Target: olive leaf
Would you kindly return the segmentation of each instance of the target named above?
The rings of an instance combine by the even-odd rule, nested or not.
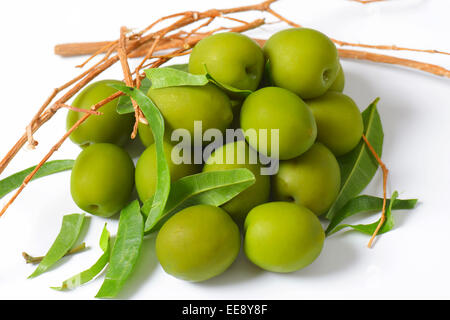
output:
[[[142,246],[144,229],[144,224],[140,209],[139,202],[135,200],[126,207],[120,212],[119,224],[116,239],[110,255],[109,266],[103,283],[96,296],[99,298],[111,298],[116,296],[119,292],[127,279],[132,272],[138,258]]]
[[[151,221],[150,227],[147,232],[156,231],[170,216],[186,207],[199,204],[206,204],[219,206],[227,202],[252,185],[256,181],[252,171],[242,168],[230,170],[205,172],[184,177],[174,182],[171,187],[171,191],[163,214],[159,217],[153,217],[149,214],[151,207],[152,199],[147,200],[142,207],[142,213],[148,217],[147,221]]]
[[[398,194],[395,190],[391,197],[391,200],[388,205],[385,212],[385,217],[386,219],[382,226],[378,232],[378,234],[386,233],[392,229],[394,225],[394,220],[392,215],[392,211],[395,207],[397,200]],[[373,223],[367,224],[360,224],[356,225],[344,224],[338,225],[334,230],[334,233],[344,228],[348,227],[352,228],[357,231],[370,235],[374,234],[374,233],[380,222],[381,218],[379,220]]]
[[[132,104],[132,102],[129,96],[125,95],[120,97],[119,98],[116,109],[117,113],[122,114],[134,113],[134,108]],[[151,82],[148,78],[144,78],[141,83],[140,90],[144,92],[144,93],[148,93],[147,92],[151,86]]]
[[[168,67],[164,67],[162,68],[152,68],[145,70],[146,76],[150,79],[151,83],[151,88],[154,89],[170,87],[179,86],[204,86],[209,82],[208,78],[204,75],[195,75],[181,70]]]
[[[64,281],[60,287],[50,287],[53,289],[60,291],[73,289],[92,280],[96,276],[104,269],[107,264],[109,260],[110,254],[110,234],[106,227],[106,222],[105,224],[100,238],[99,245],[103,252],[103,253],[96,263],[86,270]]]
[[[337,159],[341,170],[341,180],[342,182],[341,189],[335,201],[327,213],[325,217],[331,220],[342,207],[351,199],[360,194],[373,178],[378,168],[378,163],[362,139],[357,147],[346,155],[342,156]],[[364,134],[378,155],[381,157],[384,136],[381,121],[376,106],[380,98],[376,98],[362,114],[364,125]]]
[[[59,233],[57,237],[51,247],[35,270],[28,278],[34,278],[48,270],[52,266],[58,261],[70,250],[77,240],[81,231],[85,216],[84,214],[70,214],[63,217],[62,225]]]
[[[10,192],[18,188],[22,184],[24,179],[34,170],[36,166],[34,166],[29,168],[22,171],[16,173],[4,179],[0,180],[0,199]],[[56,173],[71,170],[74,164],[74,160],[56,160],[44,163],[40,169],[36,173],[32,179],[33,180]]]
[[[345,205],[336,213],[325,231],[326,235],[330,235],[336,232],[344,227],[349,225],[339,225],[343,220],[349,217],[359,213],[376,212],[381,212],[383,205],[383,198],[376,197],[367,195],[362,195],[348,201],[346,205]],[[391,210],[399,210],[412,209],[416,206],[418,199],[395,199],[391,207]],[[387,199],[386,206],[389,207],[392,199]]]
[[[249,95],[253,92],[251,90],[247,90],[239,89],[223,83],[217,80],[211,75],[207,69],[206,65],[204,65],[206,78],[212,83],[213,83],[224,91],[231,97],[234,99],[244,99]]]
[[[168,198],[170,190],[170,174],[164,151],[163,143],[164,131],[164,120],[159,110],[148,96],[138,89],[125,86],[123,85],[116,84],[110,85],[128,95],[137,102],[144,114],[152,130],[156,146],[157,168],[157,175],[156,190],[151,207],[150,217],[158,219],[162,214]],[[152,223],[148,218],[145,224],[145,231],[147,231]]]

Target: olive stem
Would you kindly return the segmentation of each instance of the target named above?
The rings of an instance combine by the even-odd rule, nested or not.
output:
[[[22,255],[26,261],[27,264],[31,263],[34,264],[39,263],[43,260],[44,256],[34,257],[30,255],[25,252],[22,252]],[[67,252],[64,256],[75,254],[84,250],[86,247],[85,243],[84,242],[79,245],[73,248]]]

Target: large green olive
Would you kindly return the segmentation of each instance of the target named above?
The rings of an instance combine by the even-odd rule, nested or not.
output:
[[[307,152],[296,158],[289,160],[280,162],[279,170],[272,180],[275,200],[290,201],[294,200],[297,204],[305,206],[317,215],[320,215],[326,212],[334,202],[340,189],[341,178],[339,165],[334,155],[323,145],[319,143],[315,143]]]
[[[296,93],[305,99],[317,97],[325,93],[336,79],[339,69],[339,59],[337,50],[334,44],[327,36],[320,32],[312,29],[304,28],[292,28],[280,31],[271,36],[265,44],[263,49],[266,57],[269,61],[270,72],[273,83],[277,86],[285,88]]]
[[[182,128],[188,130],[192,138],[194,135],[194,121],[202,121],[202,129],[205,130],[215,128],[223,131],[228,128],[233,119],[230,98],[216,86],[212,84],[208,84],[204,86],[189,86],[171,87],[156,89],[150,89],[147,94],[155,103],[164,117],[169,131]]]
[[[136,189],[141,200],[143,202],[153,196],[156,190],[157,173],[156,154],[156,145],[152,144],[144,151],[137,161],[135,175]],[[172,161],[172,152],[178,155],[184,151],[177,146],[174,146],[167,141],[164,141],[164,152],[169,168],[172,183],[173,182],[183,177],[197,173],[201,170],[201,166],[192,163],[183,163],[177,164]]]
[[[354,149],[361,139],[364,127],[361,113],[353,100],[347,95],[337,92],[330,91],[318,98],[307,101],[315,117],[317,125],[317,140],[321,142],[325,145],[337,156],[342,155]]]
[[[208,205],[196,205],[182,210],[174,215],[163,225],[156,238],[156,253],[159,261],[166,272],[179,279],[198,282],[212,278],[224,272],[233,262],[239,254],[241,238],[238,227],[223,209]]]
[[[324,232],[318,218],[307,208],[293,203],[283,202],[270,202],[258,206],[251,210],[246,219],[245,224],[245,229],[244,250],[249,260],[258,266],[268,271],[284,273],[296,271],[312,263],[319,255],[322,249],[324,240]]]
[[[267,87],[251,93],[245,100],[241,110],[241,128],[245,131],[252,129],[256,130],[257,134],[258,142],[253,139],[246,137],[250,145],[258,151],[266,155],[274,157],[273,150],[279,149],[279,159],[290,159],[300,155],[309,149],[316,139],[317,130],[315,121],[311,111],[303,100],[293,93],[285,89],[276,87]],[[271,129],[279,129],[279,145],[272,141]],[[268,141],[267,145],[262,144],[265,137],[260,129],[266,129]]]
[[[134,165],[128,153],[114,144],[98,143],[86,147],[78,156],[74,164],[71,175],[71,194],[74,201],[81,209],[92,214],[105,217],[109,217],[118,212],[124,207],[129,200],[133,188],[134,180]]]
[[[87,146],[94,143],[111,143],[119,145],[123,145],[130,140],[134,122],[134,114],[129,114],[121,115],[116,112],[118,98],[102,106],[98,111],[102,112],[102,115],[92,115],[87,119],[70,135],[70,139],[75,143],[83,147]],[[123,84],[122,82],[114,80],[102,80],[91,84],[79,93],[73,101],[72,106],[81,109],[89,109],[95,104],[117,92],[117,90],[109,86],[111,84]],[[80,112],[69,110],[66,122],[67,130],[71,128],[84,114]]]
[[[268,201],[270,193],[270,176],[266,175],[261,175],[261,165],[258,161],[258,156],[256,152],[248,146],[245,141],[237,141],[225,145],[215,150],[207,161],[203,169],[203,172],[229,170],[239,168],[245,168],[250,170],[255,176],[255,183],[231,200],[222,206],[238,224],[243,224],[247,213],[254,207]]]
[[[340,63],[339,71],[337,76],[335,80],[332,84],[328,90],[328,91],[332,91],[343,92],[345,85],[345,75],[341,64]]]
[[[189,61],[189,72],[196,74],[205,74],[205,64],[209,73],[218,81],[224,84],[240,89],[254,90],[257,88],[262,76],[264,65],[264,58],[262,50],[253,40],[246,36],[239,33],[225,32],[227,33],[219,33],[205,38],[198,42],[191,53]]]

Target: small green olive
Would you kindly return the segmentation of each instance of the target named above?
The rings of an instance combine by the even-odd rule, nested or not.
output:
[[[265,155],[274,157],[271,150],[278,148],[279,152],[278,158],[283,160],[297,157],[309,149],[315,141],[317,133],[317,127],[312,113],[304,101],[295,94],[285,89],[276,87],[267,87],[251,93],[245,100],[241,110],[241,128],[245,131],[252,129],[256,130],[258,141],[254,141],[250,136],[246,136],[248,143],[255,149]],[[279,143],[272,142],[271,129],[279,130]],[[262,130],[266,129],[268,142],[266,147],[263,143],[264,137]]]
[[[257,88],[262,76],[264,65],[264,58],[262,50],[255,41],[240,33],[226,32],[212,35],[205,38],[198,42],[191,53],[189,61],[189,72],[196,74],[205,74],[205,64],[209,73],[218,81],[227,85],[240,89],[254,90]]]
[[[250,148],[245,141],[237,141],[225,145],[215,150],[207,161],[203,169],[203,172],[228,170],[240,168],[245,168],[250,170],[255,176],[255,183],[247,189],[242,192],[234,198],[222,206],[238,224],[243,224],[247,213],[254,207],[268,201],[270,193],[270,176],[266,175],[261,175],[261,165],[258,160],[256,151]]]
[[[81,209],[92,214],[104,217],[109,217],[118,212],[124,207],[129,199],[133,189],[134,179],[134,165],[128,153],[114,144],[98,143],[86,147],[78,156],[74,164],[71,175],[71,194],[74,201]]]
[[[280,162],[278,173],[272,179],[274,197],[276,200],[289,201],[294,200],[297,204],[305,206],[317,215],[320,215],[326,212],[334,202],[340,189],[341,178],[339,165],[334,155],[323,145],[319,143],[315,143],[307,152],[296,158]]]
[[[154,143],[154,138],[153,133],[149,125],[143,124],[144,123],[139,123],[138,127],[138,131],[139,137],[142,143],[145,147],[148,147]]]
[[[156,239],[156,252],[158,260],[165,271],[175,277],[184,280],[196,282],[207,280],[222,273],[231,265],[238,255],[240,248],[241,238],[238,227],[223,209],[208,205],[196,205],[182,210],[170,218],[161,228]]]
[[[314,98],[320,96],[326,92],[335,80],[339,70],[339,59],[337,50],[334,44],[327,36],[320,32],[312,29],[304,28],[290,28],[278,32],[272,35],[265,44],[263,49],[266,57],[269,61],[270,74],[274,85],[288,89],[297,94],[304,99]]]
[[[194,137],[194,121],[201,121],[202,129],[204,131],[208,129],[215,128],[224,131],[231,124],[233,117],[230,100],[227,95],[216,86],[212,84],[208,84],[204,86],[189,86],[171,87],[156,89],[150,89],[147,94],[155,103],[163,115],[169,131],[176,129],[187,129],[192,137]]]
[[[355,148],[361,139],[364,128],[362,116],[355,102],[348,96],[342,93],[329,91],[321,97],[307,101],[315,117],[317,125],[317,140],[325,145],[337,156],[343,155]]]
[[[102,115],[92,115],[87,119],[76,129],[71,133],[70,138],[73,142],[83,147],[87,146],[94,143],[112,143],[122,146],[130,140],[134,122],[134,114],[129,114],[121,115],[116,112],[118,98],[102,106],[98,111],[102,112]],[[117,92],[117,90],[109,86],[111,84],[123,84],[123,82],[112,80],[104,80],[92,83],[80,92],[73,101],[72,106],[81,109],[89,109],[95,104]],[[80,112],[69,110],[66,121],[67,131],[85,114]]]
[[[328,90],[328,91],[332,91],[343,92],[345,85],[345,75],[341,64],[340,63],[339,71],[337,76],[335,80],[332,84]]]
[[[312,263],[319,255],[322,249],[325,236],[320,222],[314,213],[305,207],[293,203],[285,202],[270,202],[258,206],[252,209],[248,215],[245,222],[245,228],[244,249],[248,259],[256,265],[268,271],[284,273],[296,271],[301,269]]]
[[[140,199],[143,202],[152,197],[156,190],[157,173],[156,154],[156,145],[152,144],[144,151],[137,161],[135,174],[136,188]],[[164,149],[166,160],[168,164],[171,178],[171,183],[183,177],[197,173],[201,170],[201,166],[192,163],[183,163],[177,164],[172,161],[172,152],[178,153],[182,153],[182,149],[178,149],[178,147],[171,144],[167,141],[164,141]]]

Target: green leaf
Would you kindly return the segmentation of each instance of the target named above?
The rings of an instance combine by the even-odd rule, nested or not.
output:
[[[10,192],[18,188],[22,184],[24,179],[34,170],[36,166],[34,166],[14,174],[0,181],[0,199]],[[64,171],[71,170],[74,164],[74,160],[57,160],[44,163],[42,167],[37,171],[32,180],[33,180],[56,173]]]
[[[152,130],[156,146],[157,166],[157,176],[156,191],[153,200],[151,211],[151,216],[157,218],[162,215],[170,190],[170,174],[168,164],[166,160],[163,146],[164,126],[164,120],[159,110],[148,96],[138,89],[132,88],[122,85],[115,84],[111,86],[119,90],[132,97],[137,102],[144,114]],[[151,222],[147,219],[145,226],[145,232],[149,229]]]
[[[120,216],[118,229],[115,243],[112,249],[109,263],[109,267],[102,285],[96,296],[99,298],[111,298],[116,296],[123,286],[133,269],[139,256],[143,240],[144,223],[140,210],[139,202],[135,200],[122,210]]]
[[[73,289],[90,281],[102,271],[107,264],[109,260],[110,254],[110,234],[106,227],[106,223],[105,223],[100,239],[99,245],[103,252],[102,256],[98,259],[96,263],[88,269],[64,281],[60,287],[50,287],[53,289],[60,291]]]
[[[244,99],[253,92],[250,90],[244,90],[236,88],[226,84],[222,83],[217,80],[211,75],[207,69],[206,65],[204,65],[204,66],[206,73],[205,75],[208,80],[213,83],[226,92],[229,96],[234,98],[235,99]]]
[[[336,200],[327,213],[325,217],[331,220],[338,211],[351,199],[360,194],[373,178],[378,168],[378,163],[362,139],[359,144],[354,150],[343,156],[338,158],[338,160],[341,170],[341,176],[342,186]],[[377,98],[362,114],[364,125],[364,134],[378,155],[381,157],[383,141],[384,136],[381,121],[376,106],[379,99]]]
[[[53,265],[58,261],[70,250],[77,240],[81,230],[85,216],[84,214],[70,214],[63,217],[62,225],[59,233],[53,244],[43,259],[35,270],[28,278],[33,278],[45,272]]]
[[[119,97],[118,103],[116,109],[117,113],[122,114],[134,113],[134,108],[132,104],[132,102],[129,96],[126,95],[124,96]],[[141,83],[140,90],[144,92],[146,94],[151,86],[151,82],[148,78],[144,78]]]
[[[144,71],[152,83],[151,88],[154,89],[170,87],[179,86],[203,86],[207,84],[209,80],[205,75],[195,75],[181,70],[168,67],[161,68],[151,68]]]
[[[153,216],[149,214],[151,207],[152,199],[147,200],[144,204],[142,210],[143,214],[148,216],[147,221],[150,221],[148,232],[157,230],[159,226],[171,216],[178,211],[189,206],[200,204],[206,204],[219,206],[227,202],[249,187],[254,184],[255,178],[252,172],[247,169],[242,168],[230,170],[205,172],[184,177],[176,181],[172,184],[171,191],[163,215],[159,217]]]
[[[386,209],[385,215],[386,219],[382,226],[378,232],[378,234],[386,233],[392,229],[394,225],[394,220],[392,216],[392,211],[397,200],[398,192],[395,190],[391,197],[391,200],[389,204]],[[374,233],[380,222],[381,218],[379,220],[373,223],[364,225],[365,224],[354,225],[346,224],[342,224],[336,227],[335,232],[336,232],[344,228],[349,227],[366,234],[371,235]]]
[[[383,198],[376,197],[367,195],[362,195],[352,199],[343,207],[339,210],[330,222],[326,230],[326,234],[331,235],[339,230],[335,228],[340,228],[339,224],[345,219],[349,217],[359,213],[376,212],[381,212],[383,204]],[[417,203],[418,199],[396,199],[392,206],[392,210],[396,210],[413,209]],[[387,199],[386,205],[390,207],[390,199]]]
[[[186,72],[190,72],[188,71],[189,67],[188,69],[188,65],[187,63],[185,64],[176,64],[165,66],[168,68],[170,68],[180,70]]]

